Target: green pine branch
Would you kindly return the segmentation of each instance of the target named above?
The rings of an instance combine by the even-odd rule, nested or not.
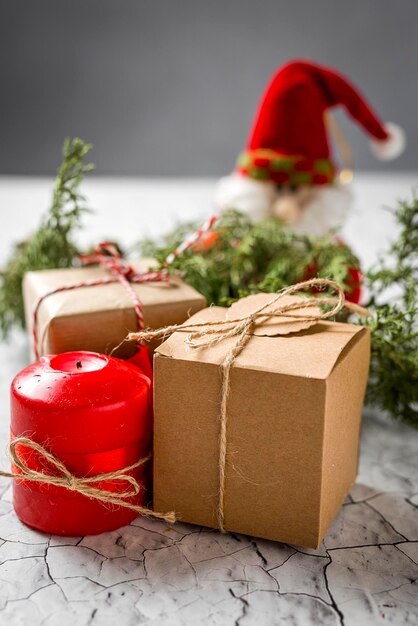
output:
[[[414,195],[410,202],[401,202],[394,213],[400,232],[399,236],[389,249],[366,274],[366,283],[370,291],[370,300],[367,306],[374,312],[374,317],[365,322],[372,330],[371,368],[367,393],[367,403],[388,411],[392,416],[418,428],[418,240],[418,198]]]
[[[358,267],[359,261],[348,248],[335,240],[332,236],[317,238],[298,235],[286,229],[276,219],[266,220],[253,225],[248,217],[236,211],[227,211],[218,221],[214,230],[217,234],[217,240],[213,246],[200,251],[190,249],[178,256],[170,267],[170,271],[180,271],[184,276],[185,280],[203,294],[209,303],[220,305],[227,305],[242,296],[261,291],[274,292],[288,285],[313,276],[327,277],[331,276],[349,292],[351,288],[349,268]],[[146,240],[138,245],[142,255],[155,257],[162,265],[167,254],[180,244],[186,234],[196,229],[197,224],[186,224],[178,227],[161,241]]]
[[[81,139],[66,139],[63,146],[63,160],[56,177],[51,205],[36,231],[30,238],[16,246],[0,277],[0,335],[6,337],[15,325],[24,327],[24,311],[21,287],[24,272],[33,270],[70,267],[79,253],[72,239],[73,231],[80,226],[83,213],[87,210],[84,197],[80,192],[80,186],[85,174],[91,171],[94,166],[84,161],[92,146]]]

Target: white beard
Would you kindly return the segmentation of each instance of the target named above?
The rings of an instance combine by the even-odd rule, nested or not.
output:
[[[270,217],[278,217],[296,233],[317,236],[323,235],[331,229],[337,229],[343,225],[352,202],[352,191],[345,186],[337,184],[330,186],[318,186],[302,187],[294,191],[286,190],[277,190],[271,182],[257,181],[234,172],[230,176],[220,179],[215,190],[215,204],[220,212],[233,208],[248,214],[254,222]]]

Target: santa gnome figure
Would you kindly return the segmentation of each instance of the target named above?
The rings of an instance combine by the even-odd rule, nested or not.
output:
[[[370,137],[371,148],[376,157],[382,160],[394,159],[401,154],[405,146],[405,136],[401,128],[392,123],[383,123],[353,85],[344,77],[333,69],[304,61],[293,61],[280,68],[270,82],[263,97],[245,150],[239,155],[235,171],[218,182],[215,194],[215,204],[220,211],[232,208],[248,213],[254,220],[275,216],[281,219],[295,231],[303,234],[320,235],[341,225],[349,208],[352,196],[346,184],[351,178],[351,151],[329,110],[341,104]],[[332,134],[342,159],[346,161],[346,168],[338,172],[331,155],[328,131]]]

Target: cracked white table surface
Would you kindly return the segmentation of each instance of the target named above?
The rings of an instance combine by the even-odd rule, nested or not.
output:
[[[418,624],[418,432],[368,411],[364,414],[359,473],[357,481],[319,550],[315,551],[234,534],[222,535],[215,531],[184,524],[168,527],[163,523],[140,518],[118,531],[97,536],[63,538],[44,535],[26,527],[14,516],[9,480],[0,479],[0,624],[61,625],[154,624],[158,626],[260,624],[373,626],[382,624],[409,625]],[[86,187],[97,213],[88,218],[89,229],[80,239],[92,242],[109,234],[130,244],[145,231],[154,234],[169,227],[175,220],[208,215],[212,181],[155,181],[94,179]],[[357,180],[357,201],[343,233],[367,266],[394,233],[391,215],[381,210],[382,205],[390,206],[397,197],[406,197],[417,178],[413,176],[360,176]],[[49,196],[48,180],[0,178],[0,210],[9,217],[0,234],[0,262],[13,241],[22,238],[36,221]],[[28,344],[23,333],[17,333],[0,347],[1,379],[0,447],[3,452],[8,434],[8,388],[13,375],[27,363]],[[2,468],[7,460],[0,454]]]

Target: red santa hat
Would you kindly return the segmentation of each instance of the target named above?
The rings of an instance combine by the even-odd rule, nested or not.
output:
[[[331,184],[334,178],[336,169],[331,156],[324,115],[328,109],[338,105],[344,106],[349,114],[371,138],[371,147],[376,157],[385,160],[397,157],[404,150],[405,138],[402,128],[390,123],[383,124],[357,89],[343,76],[330,68],[303,61],[294,61],[285,65],[275,74],[262,99],[246,149],[238,158],[237,171],[246,177],[261,181],[269,181],[277,185],[294,186]]]

